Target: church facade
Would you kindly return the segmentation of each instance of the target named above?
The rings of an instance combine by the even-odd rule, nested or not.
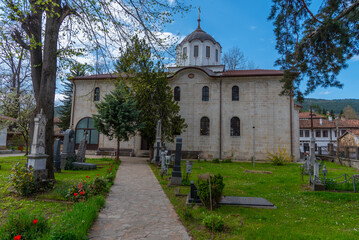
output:
[[[221,64],[221,45],[213,37],[202,30],[199,21],[197,29],[185,38],[177,47],[176,66],[168,68],[168,82],[173,90],[174,100],[178,102],[181,116],[185,119],[188,127],[181,135],[183,142],[182,150],[188,152],[199,153],[202,158],[210,159],[231,157],[236,160],[249,160],[255,152],[256,159],[266,160],[267,152],[277,151],[279,147],[284,148],[298,160],[299,156],[299,122],[298,111],[291,97],[278,95],[281,91],[283,72],[276,70],[234,70],[226,71],[225,66]],[[80,142],[84,129],[89,132],[88,140],[90,149],[95,150],[99,148],[116,148],[116,141],[110,141],[94,129],[92,115],[96,113],[95,102],[101,100],[105,94],[112,90],[117,76],[109,74],[77,77],[71,80],[74,84],[72,116],[71,120],[76,133],[76,142]],[[140,136],[135,136],[127,142],[121,142],[121,148],[130,149],[133,155],[140,155],[146,152],[146,145]],[[165,143],[170,151],[175,149],[175,143]]]

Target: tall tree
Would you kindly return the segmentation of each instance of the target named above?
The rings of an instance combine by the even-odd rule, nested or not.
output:
[[[104,100],[95,105],[98,111],[98,114],[93,115],[94,123],[97,130],[102,133],[106,136],[111,140],[116,137],[117,141],[117,152],[116,156],[117,162],[119,159],[119,152],[120,148],[119,144],[121,140],[128,141],[129,137],[135,135],[136,131],[143,126],[139,121],[140,117],[140,111],[136,109],[136,103],[130,94],[128,89],[122,81],[119,81],[114,91],[104,96]]]
[[[125,52],[115,64],[117,72],[119,73],[120,79],[124,79],[131,87],[131,91],[137,103],[137,109],[141,110],[140,122],[144,123],[144,127],[139,130],[141,135],[150,145],[150,150],[153,150],[153,146],[156,136],[156,127],[158,120],[161,120],[162,126],[162,140],[173,141],[175,134],[180,134],[187,126],[184,119],[179,114],[179,105],[174,101],[172,91],[168,84],[167,75],[163,66],[159,62],[155,63],[152,59],[151,47],[146,44],[144,40],[140,40],[136,35],[127,46]]]
[[[157,36],[156,32],[161,31],[164,24],[172,21],[173,14],[188,10],[184,0],[177,0],[171,3],[166,0],[146,0],[142,1],[126,0],[103,0],[99,1],[85,0],[2,0],[0,4],[0,22],[9,22],[13,25],[12,38],[30,53],[31,72],[34,94],[36,101],[36,113],[43,109],[48,120],[46,127],[46,142],[45,151],[50,156],[47,160],[48,178],[54,179],[53,160],[53,131],[54,101],[56,82],[58,55],[65,56],[70,55],[74,52],[68,47],[74,45],[59,43],[59,35],[64,39],[72,39],[77,32],[82,37],[81,42],[94,46],[98,49],[106,49],[101,47],[115,44],[116,40],[118,44],[128,39],[130,34],[141,30],[150,42],[162,43]],[[101,56],[110,55],[112,51],[108,51]],[[58,46],[65,46],[59,50]],[[88,38],[85,42],[83,38]]]
[[[63,89],[59,92],[65,97],[61,100],[60,100],[62,104],[59,109],[59,119],[62,121],[57,125],[63,130],[67,130],[70,126],[72,105],[72,101],[73,85],[71,81],[67,81],[77,76],[85,76],[86,72],[91,72],[93,68],[90,65],[86,64],[82,64],[75,62],[73,63],[72,63],[70,68],[70,72],[68,75],[68,80],[64,80],[62,84]]]
[[[252,69],[257,68],[255,64],[252,62],[246,59],[243,53],[240,49],[239,47],[233,47],[228,50],[228,51],[224,53],[222,58],[222,62],[226,67],[227,70],[231,70],[248,69]]]
[[[281,56],[276,62],[284,71],[284,83],[283,94],[295,94],[300,101],[306,95],[314,91],[318,86],[323,87],[342,87],[342,84],[336,79],[342,69],[347,67],[348,60],[353,56],[359,54],[359,32],[357,28],[357,24],[359,20],[359,0],[338,0],[322,1],[318,10],[314,12],[310,5],[311,1],[307,0],[272,0],[273,3],[269,19],[274,21],[276,40],[276,48]],[[299,87],[302,80],[306,80],[306,89],[303,94]]]
[[[358,116],[355,110],[349,105],[347,105],[343,110],[343,114],[346,119],[358,119]]]

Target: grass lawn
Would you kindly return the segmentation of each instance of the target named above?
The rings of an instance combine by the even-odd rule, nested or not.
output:
[[[229,196],[262,197],[273,203],[278,209],[261,209],[230,206],[222,206],[214,211],[225,220],[225,232],[215,233],[215,239],[359,239],[359,193],[347,192],[313,192],[308,185],[308,176],[302,176],[301,171],[298,164],[289,164],[282,166],[275,166],[269,163],[257,163],[254,169],[251,163],[222,163],[200,162],[194,161],[190,180],[197,182],[197,175],[209,172],[215,174],[220,173],[224,178],[225,187],[223,195]],[[202,226],[202,220],[209,212],[203,206],[188,207],[185,203],[187,197],[175,197],[175,187],[167,187],[169,177],[161,177],[157,168],[152,166],[153,171],[186,227],[195,239],[211,239],[211,232]],[[346,173],[351,176],[359,173],[356,169],[325,162],[328,170],[328,177],[333,178]],[[273,174],[245,173],[246,170],[269,171]],[[180,193],[189,193],[189,187],[180,186]],[[182,172],[185,172],[185,162],[182,161]]]
[[[29,197],[21,197],[8,190],[10,184],[8,180],[13,165],[17,162],[24,164],[26,163],[26,157],[0,157],[0,163],[1,167],[0,174],[0,226],[4,225],[9,215],[19,212],[26,211],[35,215],[40,214],[44,215],[52,229],[54,229],[58,226],[62,225],[68,216],[69,212],[76,211],[74,210],[80,211],[83,216],[85,223],[83,227],[80,231],[85,234],[95,218],[100,207],[104,204],[104,197],[100,195],[98,196],[90,197],[87,201],[79,203],[73,203],[65,198],[69,188],[80,181],[85,181],[88,183],[98,176],[100,177],[105,176],[110,169],[116,173],[118,166],[113,160],[108,158],[98,159],[87,159],[86,162],[97,164],[97,170],[79,171],[66,170],[59,173],[55,173],[56,184],[54,190]],[[96,215],[86,216],[86,208],[94,208]],[[47,239],[46,235],[45,237],[39,239]],[[94,218],[92,219],[85,219],[87,218]],[[85,221],[91,221],[91,223]]]

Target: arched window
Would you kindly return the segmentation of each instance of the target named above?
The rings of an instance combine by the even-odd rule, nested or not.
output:
[[[180,86],[179,88],[178,86],[174,88],[174,100],[176,101],[180,101]]]
[[[239,87],[237,86],[233,86],[232,89],[232,101],[239,101]]]
[[[98,87],[97,86],[94,90],[94,101],[100,101],[100,88]]]
[[[202,117],[200,121],[200,135],[209,135],[210,127],[210,121],[208,117]]]
[[[87,149],[92,150],[97,150],[98,146],[99,138],[99,134],[94,125],[94,122],[92,118],[87,117],[82,119],[77,123],[75,133],[75,139],[76,147],[78,147],[78,145],[83,138],[84,134],[84,131],[87,131],[87,138],[86,136],[87,144]]]
[[[233,117],[231,120],[230,127],[231,125],[230,132],[230,136],[240,136],[240,119],[237,117]]]
[[[202,101],[209,101],[209,88],[206,86],[205,85],[202,89]]]

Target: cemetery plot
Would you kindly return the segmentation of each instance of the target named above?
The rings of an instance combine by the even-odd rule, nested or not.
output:
[[[359,194],[352,192],[334,192],[324,191],[316,192],[308,185],[309,175],[301,175],[301,167],[297,164],[287,164],[283,166],[277,166],[267,163],[257,163],[254,169],[251,163],[217,163],[193,161],[193,163],[189,180],[197,184],[198,175],[206,173],[221,174],[225,185],[223,192],[223,196],[234,196],[243,197],[243,200],[252,200],[251,197],[261,197],[274,204],[277,209],[264,209],[222,205],[214,210],[214,216],[219,215],[224,222],[224,231],[215,233],[215,239],[340,239],[359,239],[359,226],[357,221],[359,214],[357,207],[359,200]],[[170,180],[167,176],[161,176],[158,167],[151,166],[160,183],[187,229],[195,239],[211,239],[211,231],[206,229],[203,224],[204,220],[211,212],[202,206],[186,205],[187,197],[182,195],[190,193],[190,186],[184,186],[168,187]],[[346,173],[352,176],[358,173],[355,169],[326,162],[327,179],[341,176]],[[182,175],[186,175],[186,161],[182,161]],[[269,172],[272,174],[258,174],[261,172]],[[270,204],[264,201],[259,204]],[[170,176],[172,169],[168,169]],[[239,200],[229,198],[225,200]]]

